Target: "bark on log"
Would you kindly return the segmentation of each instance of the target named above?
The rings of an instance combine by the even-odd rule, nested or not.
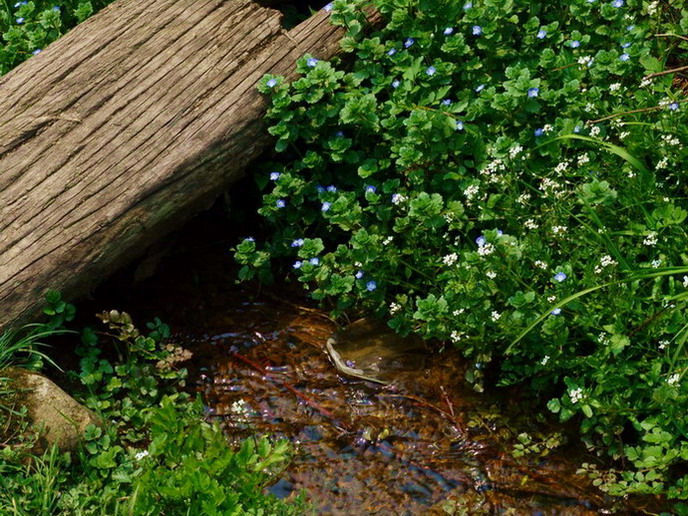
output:
[[[254,87],[265,72],[293,76],[295,60],[307,52],[326,60],[339,51],[340,30],[330,24],[324,11],[286,33],[280,26],[280,13],[245,0],[200,0],[193,2],[174,0],[118,0],[0,80],[0,330],[36,316],[46,289],[59,289],[70,299],[83,295],[113,271],[131,261],[148,246],[204,208],[242,174],[242,169],[271,143],[262,119],[267,104]]]

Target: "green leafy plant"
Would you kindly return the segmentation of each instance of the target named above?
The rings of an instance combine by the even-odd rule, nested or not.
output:
[[[60,37],[68,30],[83,21],[96,11],[108,4],[110,0],[79,1],[75,0],[57,0],[53,1],[41,0],[32,1],[22,0],[3,0],[0,4],[0,32],[3,36],[0,45],[0,77],[22,62],[39,53],[48,45]]]
[[[147,325],[150,332],[140,333],[127,313],[112,310],[98,315],[108,329],[107,333],[88,329],[82,333],[80,371],[72,373],[72,378],[80,382],[85,390],[78,398],[102,417],[104,426],[87,426],[82,449],[74,455],[51,448],[43,456],[29,457],[31,430],[21,418],[26,412],[16,411],[16,419],[23,434],[0,443],[0,514],[99,514],[103,515],[186,514],[192,515],[233,514],[303,514],[306,504],[301,496],[287,503],[264,493],[264,487],[273,481],[289,460],[290,448],[287,442],[255,437],[244,441],[238,449],[232,448],[218,426],[204,420],[204,409],[200,398],[194,401],[182,389],[187,372],[177,365],[190,357],[189,353],[166,341],[170,334],[169,328],[158,319]],[[61,300],[52,295],[49,310],[54,315],[65,313]],[[19,348],[15,344],[2,350],[8,354]],[[31,343],[44,332],[34,332]]]
[[[257,183],[266,190],[261,210],[272,231],[265,243],[247,237],[235,247],[241,279],[271,279],[277,257],[317,300],[326,301],[336,316],[354,310],[387,318],[392,329],[454,344],[473,364],[466,378],[482,391],[486,369],[498,369],[500,386],[526,381],[563,422],[576,417],[586,446],[629,464],[628,477],[603,487],[615,493],[667,493],[676,498],[688,498],[678,466],[688,459],[686,360],[688,280],[687,194],[684,168],[688,158],[688,106],[671,73],[661,73],[667,63],[683,63],[688,45],[680,35],[688,33],[688,12],[681,2],[567,0],[556,3],[517,0],[439,1],[411,0],[335,1],[331,6],[331,21],[349,30],[341,45],[350,56],[328,62],[307,54],[296,64],[300,77],[290,83],[278,76],[265,75],[258,88],[272,100],[267,114],[283,163],[271,163],[257,171]],[[384,15],[384,27],[364,34],[365,8],[371,4]]]

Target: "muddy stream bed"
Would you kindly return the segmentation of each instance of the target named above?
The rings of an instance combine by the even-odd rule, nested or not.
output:
[[[476,394],[463,380],[464,362],[456,352],[429,350],[421,367],[405,367],[386,385],[344,376],[337,371],[325,350],[326,341],[339,326],[305,299],[296,285],[236,285],[229,242],[213,240],[213,230],[202,220],[193,223],[158,266],[153,276],[135,284],[131,279],[134,270],[119,274],[96,292],[94,299],[78,308],[84,317],[109,308],[128,311],[139,325],[157,316],[172,327],[174,342],[193,352],[193,358],[183,365],[190,370],[189,388],[203,396],[209,418],[218,422],[233,442],[257,433],[290,439],[295,448],[293,460],[269,491],[283,498],[305,489],[319,514],[568,514],[633,513],[654,509],[652,501],[640,500],[632,509],[628,501],[607,499],[583,477],[574,474],[583,462],[595,462],[574,439],[543,458],[535,454],[515,459],[512,452],[518,433],[526,432],[535,437],[568,430],[541,416],[525,392],[515,389]],[[150,267],[150,257],[135,272]]]

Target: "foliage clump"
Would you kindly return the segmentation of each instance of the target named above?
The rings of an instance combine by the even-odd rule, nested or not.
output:
[[[205,409],[200,399],[194,400],[182,390],[187,371],[177,367],[188,355],[169,342],[169,328],[158,319],[148,324],[148,333],[140,333],[126,312],[109,311],[99,316],[111,333],[98,333],[89,329],[83,332],[81,345],[77,351],[81,357],[79,371],[70,374],[85,388],[79,400],[98,413],[106,423],[103,428],[91,425],[86,429],[83,448],[77,454],[61,453],[56,447],[39,457],[29,456],[36,435],[23,419],[24,414],[19,408],[11,413],[13,427],[21,430],[21,435],[12,435],[0,442],[0,514],[82,514],[132,515],[185,514],[191,515],[262,514],[286,515],[303,513],[304,505],[300,497],[288,504],[264,493],[265,486],[273,481],[291,456],[288,442],[256,437],[243,441],[237,450],[231,447],[218,425],[204,421]],[[51,301],[46,311],[52,318],[47,327],[56,325],[64,312],[73,315],[73,307],[63,302],[56,293],[51,293]],[[0,340],[0,357],[5,356],[4,343],[10,341],[3,336]],[[0,405],[0,423],[9,418]],[[30,334],[45,337],[52,329]],[[35,356],[25,344],[22,348]]]
[[[467,378],[481,390],[487,363],[498,362],[500,385],[528,381],[563,421],[576,417],[587,446],[633,465],[602,484],[611,494],[664,493],[686,500],[688,479],[674,473],[688,458],[686,361],[688,278],[687,191],[685,165],[688,161],[688,104],[674,75],[660,72],[686,60],[688,12],[680,1],[652,2],[632,0],[501,1],[375,0],[372,4],[384,15],[384,28],[365,33],[364,1],[336,1],[328,7],[332,21],[348,29],[342,45],[353,59],[325,61],[307,54],[298,63],[299,78],[290,83],[270,74],[260,82],[260,90],[271,98],[270,130],[285,161],[257,174],[265,192],[261,213],[271,225],[271,236],[263,243],[248,237],[235,247],[241,278],[271,279],[271,259],[280,256],[315,299],[331,301],[335,314],[363,309],[387,318],[392,328],[452,343],[474,362]]]

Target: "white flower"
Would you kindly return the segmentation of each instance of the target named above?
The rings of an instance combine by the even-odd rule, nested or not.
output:
[[[658,348],[661,350],[665,349],[670,343],[668,340],[663,340],[658,343]]]
[[[660,267],[661,263],[662,263],[661,259],[656,259],[658,260],[654,260],[651,262],[651,266],[654,268],[656,268]]]
[[[644,77],[641,82],[640,85],[641,88],[644,87],[648,86],[652,83],[652,79],[650,78]]]
[[[578,59],[578,64],[582,65],[586,65],[588,66],[593,63],[593,58],[590,56],[583,56]]]
[[[552,233],[555,235],[563,235],[567,230],[567,226],[553,226],[552,229]]]
[[[406,197],[403,195],[398,193],[394,193],[392,197],[392,202],[394,205],[398,205],[406,201]]]
[[[393,240],[393,236],[388,236],[383,240],[382,244],[385,245],[385,246],[390,244]]]
[[[552,295],[554,296],[549,296],[547,297],[547,301],[550,303],[552,303],[557,300],[556,296]]]
[[[459,342],[461,339],[463,335],[461,332],[456,331],[452,331],[452,332],[450,335],[450,339],[454,342]]]
[[[463,193],[466,198],[470,200],[474,198],[479,192],[479,187],[476,185],[471,185],[464,190]]]
[[[643,244],[647,246],[652,246],[656,245],[658,241],[657,237],[657,233],[652,232],[644,239]]]
[[[389,306],[389,311],[391,315],[393,315],[397,313],[402,309],[401,305],[395,302],[391,302]]]
[[[521,204],[525,204],[530,200],[531,196],[529,193],[525,193],[518,196],[520,197],[517,198],[517,202]]]
[[[462,308],[460,309],[454,310],[452,313],[453,316],[458,316],[464,313],[465,311],[466,310]]]
[[[604,255],[600,260],[600,265],[603,267],[617,265],[617,262],[609,255]]]
[[[486,274],[487,277],[491,279],[493,279],[498,275],[493,271],[487,271]]]
[[[667,167],[668,163],[668,158],[666,157],[664,157],[657,163],[656,168],[659,169],[663,169]]]
[[[533,230],[538,228],[540,226],[532,219],[528,219],[524,224],[527,229],[529,229]]]
[[[619,83],[614,83],[610,85],[609,88],[610,91],[616,91],[620,89],[621,88],[621,84]]]
[[[590,136],[596,137],[597,136],[601,133],[601,130],[599,126],[594,126],[590,131]]]
[[[516,157],[523,149],[524,148],[520,145],[515,145],[514,147],[510,148],[509,153],[509,157],[512,159]]]
[[[547,133],[553,130],[553,126],[550,124],[546,124],[543,126],[543,130],[546,134]]]
[[[598,337],[598,339],[601,344],[605,344],[605,345],[609,343],[609,335],[605,332],[601,332]]]
[[[491,243],[487,243],[478,247],[478,254],[481,256],[485,256],[489,255],[493,253],[495,249],[493,245]]]
[[[550,359],[550,357],[551,356],[547,355],[544,357],[543,358],[541,362],[541,365],[546,365]]]
[[[688,288],[688,276],[683,276],[683,286],[684,288]]]
[[[136,460],[140,460],[149,455],[149,454],[148,450],[144,450],[135,454],[135,458]]]
[[[444,256],[442,260],[445,265],[450,266],[454,265],[457,261],[459,256],[455,253],[451,253],[451,254]]]
[[[554,172],[560,173],[564,172],[568,169],[570,162],[566,160],[563,161],[559,163],[558,163],[554,170],[556,171]]]
[[[578,157],[577,162],[578,166],[581,166],[590,162],[590,158],[588,154],[586,153],[587,154],[583,154]]]
[[[654,1],[648,5],[647,8],[647,14],[651,16],[655,14],[656,14],[657,11],[659,7],[659,3],[658,1]]]
[[[676,373],[672,375],[667,379],[667,383],[670,385],[675,385],[679,382],[680,376],[678,373]]]
[[[534,263],[535,266],[541,269],[545,270],[549,267],[548,266],[544,261],[540,260],[536,260]]]
[[[569,390],[569,395],[572,403],[575,404],[583,398],[582,388],[578,388],[570,391]]]
[[[491,319],[496,322],[497,321],[501,318],[501,316],[503,315],[496,311],[492,311],[491,315]]]

